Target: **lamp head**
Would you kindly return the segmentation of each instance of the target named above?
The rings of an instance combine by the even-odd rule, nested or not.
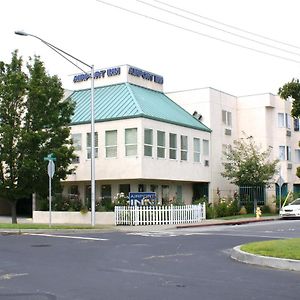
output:
[[[23,31],[15,31],[14,33],[18,35],[24,36],[28,36],[29,34]]]

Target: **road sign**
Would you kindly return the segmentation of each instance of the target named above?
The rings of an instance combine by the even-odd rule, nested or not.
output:
[[[279,186],[279,187],[283,187],[281,186],[285,183],[283,178],[281,177],[283,176],[279,176],[279,177],[276,182]]]
[[[51,227],[52,220],[51,216],[52,208],[52,188],[51,179],[52,179],[55,172],[55,166],[54,161],[56,161],[56,159],[53,153],[51,153],[46,156],[48,157],[44,157],[44,161],[48,161],[48,167],[47,167],[49,179],[49,227]]]
[[[54,160],[49,160],[48,165],[48,176],[51,178],[53,178],[53,176],[55,172],[55,165],[53,161]]]

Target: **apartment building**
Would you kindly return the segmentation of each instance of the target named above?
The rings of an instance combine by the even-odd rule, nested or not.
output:
[[[239,188],[229,183],[226,179],[221,176],[222,166],[222,152],[232,145],[234,140],[248,136],[253,136],[256,143],[263,150],[267,149],[268,145],[272,147],[271,159],[280,159],[278,174],[275,175],[270,186],[265,188],[262,192],[263,203],[272,204],[279,193],[279,186],[281,189],[282,195],[286,195],[288,191],[300,192],[300,181],[296,175],[296,169],[300,163],[300,152],[299,143],[300,139],[299,126],[299,120],[291,117],[292,100],[285,101],[276,95],[265,93],[267,94],[252,95],[239,97],[211,88],[204,88],[190,90],[171,92],[166,94],[173,100],[192,114],[194,113],[207,126],[212,129],[211,138],[211,156],[212,178],[210,186],[213,199],[217,199],[220,195],[224,197],[232,197],[235,192]]]

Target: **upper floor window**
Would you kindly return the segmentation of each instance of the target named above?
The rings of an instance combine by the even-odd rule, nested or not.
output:
[[[291,126],[291,117],[286,113],[278,113],[278,127],[281,128],[289,128],[290,130]]]
[[[228,111],[224,110],[222,110],[222,120],[223,124],[225,124],[227,126],[231,127],[232,125],[232,113]]]
[[[176,159],[177,157],[177,135],[173,133],[170,133],[169,136],[169,158],[172,159]]]
[[[200,147],[200,140],[199,138],[195,138],[193,139],[194,153],[194,162],[200,162],[200,154],[201,156]]]
[[[300,164],[300,149],[295,149],[295,163],[296,163]]]
[[[153,149],[153,130],[151,129],[144,129],[144,155],[152,157]]]
[[[188,137],[186,136],[181,135],[181,160],[186,161],[187,161],[188,153]]]
[[[111,130],[105,132],[105,141],[106,157],[117,157],[117,130]]]
[[[87,158],[90,159],[91,157],[91,133],[87,133]],[[98,132],[95,132],[94,141],[95,154],[95,158],[99,157],[98,156]]]
[[[72,134],[71,137],[74,149],[77,150],[81,150],[82,145],[81,138],[82,137],[81,133],[76,133],[78,134]]]
[[[279,146],[279,159],[281,160],[285,160],[285,146]]]
[[[291,147],[289,146],[286,147],[287,156],[287,160],[290,161],[291,161]]]
[[[294,118],[294,131],[299,131],[299,119],[298,118]]]
[[[129,129],[125,129],[125,155],[128,156],[132,156],[137,155],[137,128],[127,128]]]
[[[208,156],[209,154],[209,141],[204,139],[203,140],[203,154],[204,156]]]
[[[291,147],[289,146],[279,146],[279,160],[286,160],[291,161]]]
[[[165,145],[166,147],[165,138],[165,132],[161,131],[157,131],[157,157],[161,158],[165,158]]]

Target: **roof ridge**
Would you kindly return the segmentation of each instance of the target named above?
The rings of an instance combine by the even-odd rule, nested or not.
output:
[[[138,101],[137,100],[135,95],[131,88],[131,85],[127,82],[125,82],[125,85],[127,89],[132,97],[136,106],[137,107],[140,114],[144,114],[144,112],[141,107]]]

